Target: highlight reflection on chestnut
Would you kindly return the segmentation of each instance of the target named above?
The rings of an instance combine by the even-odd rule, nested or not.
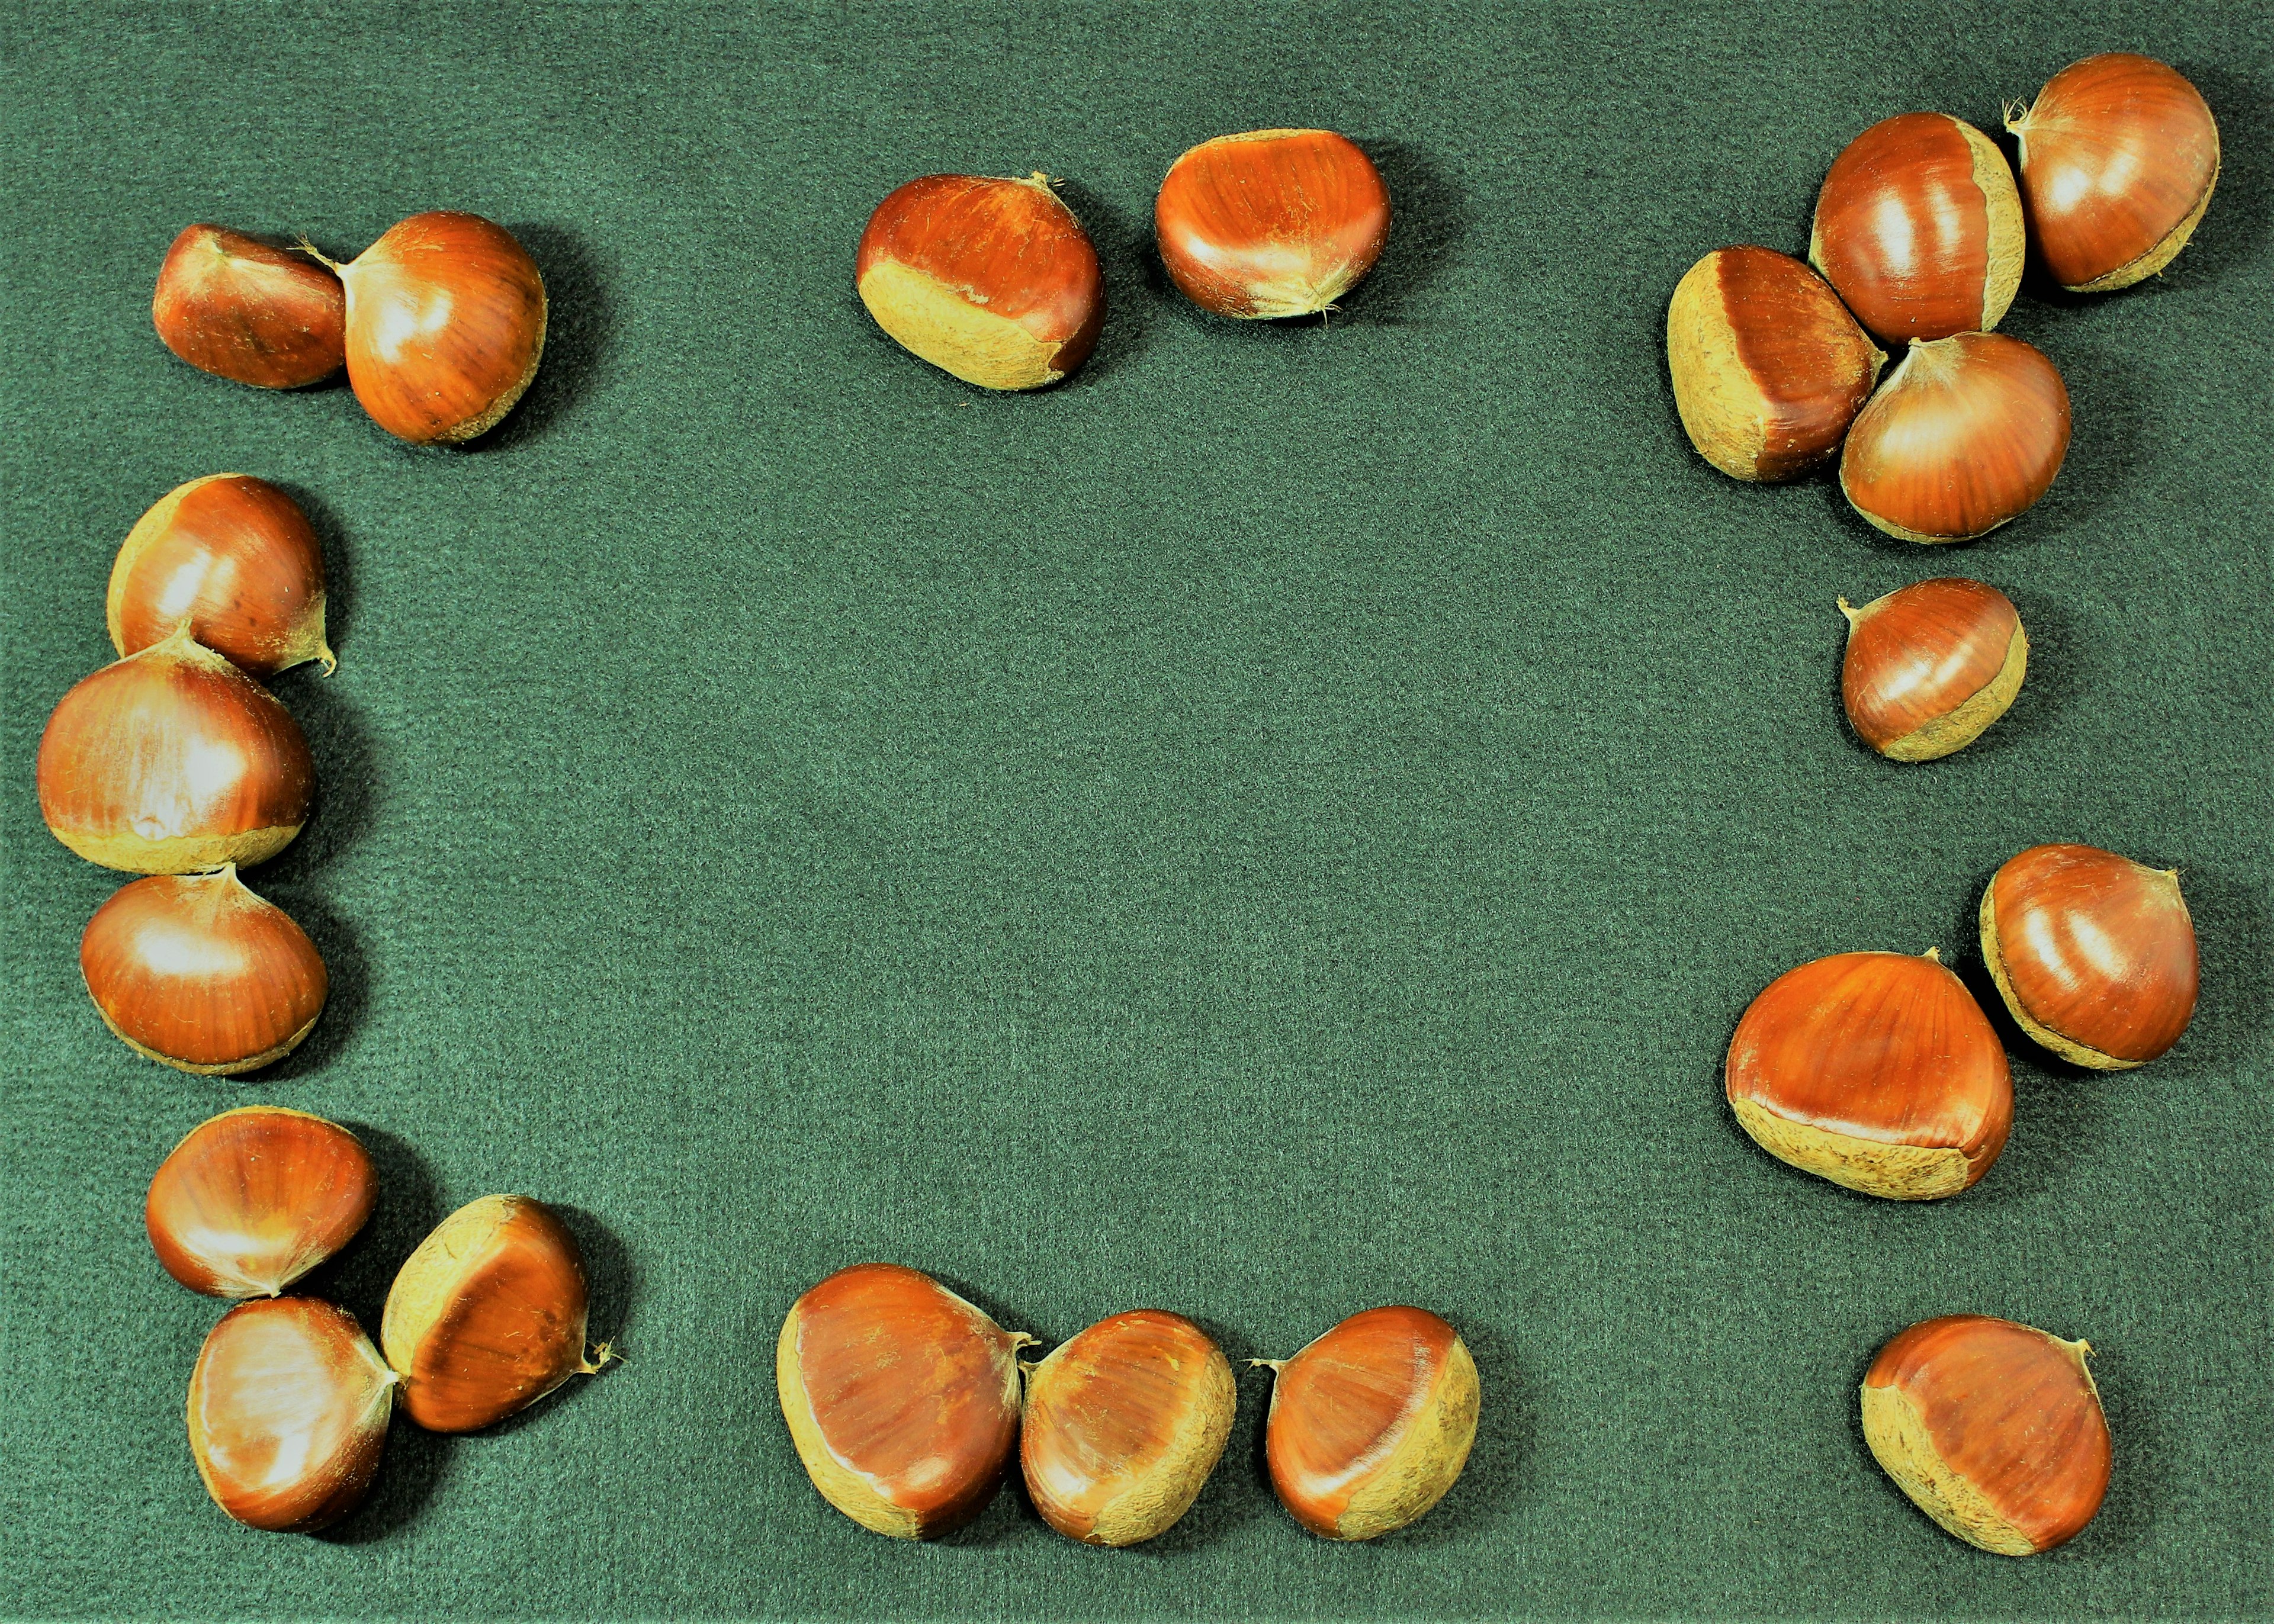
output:
[[[1842,668],[1842,702],[1859,738],[1892,760],[1915,762],[1945,757],[1971,742],[2009,709],[2025,678],[2029,643],[2014,605],[2002,593],[1977,581],[1944,578],[1914,583],[1856,608],[1837,600],[1850,625]]]

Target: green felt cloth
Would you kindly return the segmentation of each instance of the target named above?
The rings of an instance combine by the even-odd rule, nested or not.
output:
[[[2274,1407],[2269,1407],[2270,571],[2272,19],[2250,5],[1550,7],[1172,4],[614,8],[12,5],[0,23],[0,1613],[82,1615],[1345,1617],[1647,1615],[2236,1616],[2274,1605]],[[1763,490],[1713,472],[1682,436],[1661,354],[1667,297],[1695,258],[1732,241],[1799,250],[1825,168],[1868,123],[1924,106],[1984,124],[2074,57],[2117,47],[2177,64],[2222,120],[2225,170],[2197,238],[2160,282],[2099,300],[2024,293],[2004,326],[2055,359],[2075,401],[2068,463],[2037,509],[1977,546],[1930,552],[1870,531],[1826,477]],[[1457,1323],[1483,1372],[1483,1427],[1466,1477],[1416,1529],[1368,1547],[1313,1539],[1275,1504],[1260,1464],[1267,1382],[1245,1375],[1233,1444],[1190,1515],[1155,1545],[1117,1554],[1061,1539],[1010,1489],[970,1531],[927,1547],[864,1533],[809,1488],[775,1406],[773,1335],[802,1287],[865,1258],[919,1265],[1046,1342],[1141,1304],[1195,1315],[1236,1358],[1284,1355],[1357,1308],[1411,1300]],[[315,819],[252,883],[308,925],[331,963],[333,1004],[300,1053],[253,1082],[195,1079],[137,1059],[102,1028],[76,970],[79,932],[117,882],[42,832],[31,768],[49,708],[107,658],[102,590],[119,539],[167,488],[225,469],[282,482],[315,517],[333,568],[337,676],[279,679],[320,764]],[[443,1212],[496,1190],[560,1203],[585,1241],[616,1367],[488,1436],[441,1441],[398,1421],[369,1504],[320,1538],[253,1534],[207,1501],[184,1440],[183,1388],[217,1308],[162,1274],[140,1231],[144,1185],[177,1137],[224,1106],[266,1099],[354,1124],[385,1178],[369,1231],[313,1284],[374,1324],[392,1269]],[[1835,950],[1943,948],[1981,991],[1975,902],[2005,857],[2043,840],[2084,840],[2180,870],[2202,944],[2202,1009],[2169,1057],[2119,1077],[2072,1072],[2013,1032],[2017,1120],[2003,1161],[1961,1199],[1916,1207],[1856,1197],[1769,1159],[1732,1122],[1719,1069],[1738,1013],[1777,973]],[[553,337],[528,401],[471,451],[413,451],[375,429],[344,387],[273,395],[191,371],[150,330],[151,283],[172,234],[203,219],[356,252],[401,216],[438,207],[493,216],[531,247],[553,291]],[[2007,1315],[2094,1342],[2117,1454],[2105,1510],[2069,1548],[2026,1562],[1967,1549],[1913,1509],[1865,1451],[1855,1390],[1876,1346],[1910,1321],[1954,1310]],[[853,296],[852,251],[875,201],[922,172],[1058,174],[1104,258],[1111,310],[1096,357],[1064,388],[993,397],[900,352]],[[1376,156],[1399,213],[1382,267],[1323,330],[1208,318],[1173,292],[1148,246],[1152,192],[1178,152],[1216,133],[1289,124],[1340,128]],[[1976,748],[1924,768],[1881,762],[1844,728],[1834,604],[1946,572],[1984,577],[2017,602],[2035,649],[2019,703]]]

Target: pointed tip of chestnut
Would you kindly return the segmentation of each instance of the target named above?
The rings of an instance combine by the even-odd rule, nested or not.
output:
[[[1844,709],[1858,736],[1882,756],[1902,763],[1939,759],[1968,746],[2010,708],[2024,680],[2029,644],[2015,608],[2003,594],[1984,583],[1962,578],[1943,578],[1914,583],[1855,609],[1843,597],[1839,603],[1850,625],[1841,677]]]
[[[252,476],[227,472],[192,479],[167,492],[136,522],[117,554],[106,591],[106,621],[113,646],[121,656],[138,653],[179,630],[258,679],[305,662],[322,661],[328,673],[337,664],[326,636],[326,583],[320,542],[304,513],[286,492]]]
[[[162,1267],[182,1285],[206,1295],[235,1298],[274,1297],[345,1246],[367,1220],[376,1196],[376,1178],[367,1153],[350,1132],[318,1116],[279,1107],[252,1106],[222,1113],[197,1126],[177,1145],[154,1173],[146,1198],[146,1230]]]
[[[1164,267],[1182,293],[1207,311],[1239,319],[1283,319],[1325,312],[1369,272],[1384,249],[1391,223],[1390,196],[1375,165],[1356,144],[1331,130],[1270,129],[1219,137],[1189,149],[1172,164],[1156,198],[1156,240]]]
[[[298,388],[329,377],[344,365],[344,294],[337,276],[305,258],[221,227],[201,223],[187,227],[175,238],[161,267],[152,305],[154,324],[165,344],[177,357],[207,372],[260,387]]]

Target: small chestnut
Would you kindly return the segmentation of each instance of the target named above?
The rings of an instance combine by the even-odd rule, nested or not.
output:
[[[222,1317],[203,1343],[188,1389],[187,1425],[192,1456],[211,1498],[231,1517],[257,1529],[282,1532],[312,1532],[336,1522],[359,1502],[380,1463],[397,1379],[379,1357],[351,1313],[308,1297],[275,1297],[244,1303]]]
[[[1291,1515],[1310,1531],[1330,1539],[1367,1540],[1404,1527],[1432,1508],[1460,1477],[1474,1442],[1481,1394],[1474,1360],[1456,1329],[1436,1314],[1409,1306],[1387,1306],[1352,1314],[1285,1361],[1251,1361],[1272,1368],[1276,1376],[1266,1429],[1266,1459],[1274,1490]]]
[[[1962,981],[1931,951],[1919,958],[1887,952],[1848,952],[1816,960],[1785,973],[1754,999],[1739,1022],[1726,1059],[1725,1093],[1741,1125],[1764,1149],[1796,1168],[1864,1193],[1899,1199],[1931,1199],[1955,1194],[1979,1180],[2003,1150],[2012,1123],[2013,1098],[2007,1059],[1990,1023]]]
[[[1214,313],[1241,319],[1281,319],[1324,312],[1368,273],[1384,249],[1390,224],[1389,194],[1376,167],[1357,145],[1330,130],[1271,129],[1216,138],[1186,151],[1172,164],[1156,198],[1156,236],[1163,267],[1186,297]]]
[[[879,327],[910,352],[970,384],[998,390],[1028,390],[1056,382],[1081,366],[1098,339],[1104,316],[1103,282],[1097,254],[1079,221],[1039,171],[1027,179],[934,174],[905,184],[879,202],[862,237],[855,259],[856,291]]]
[[[221,474],[194,479],[174,489],[147,511],[122,544],[109,578],[106,608],[110,640],[122,656],[138,652],[186,625],[192,637],[255,677],[265,678],[308,660],[320,660],[328,674],[337,663],[326,640],[326,583],[320,544],[304,513],[282,490],[247,475]]]
[[[338,277],[311,257],[275,247],[225,228],[202,223],[186,227],[174,240],[161,267],[153,302],[153,320],[165,345],[183,360],[210,373],[265,388],[291,388],[315,383],[338,371],[344,363],[344,294]]]
[[[224,1112],[192,1129],[161,1162],[146,1197],[146,1230],[162,1265],[177,1282],[195,1291],[222,1297],[273,1297],[342,1249],[363,1228],[376,1198],[376,1178],[368,1154],[351,1132],[321,1117],[282,1107],[252,1106]]]
[[[896,1538],[929,1539],[969,1522],[991,1500],[1008,1470],[1018,1428],[1020,1397],[1017,1350],[1034,1338],[1005,1331],[984,1312],[919,1271],[890,1264],[862,1264],[840,1270],[808,1290],[791,1306],[778,1340],[776,1370],[780,1404],[796,1451],[816,1488],[831,1504],[866,1529]]]
[[[381,1342],[388,1364],[403,1380],[403,1404],[412,1420],[431,1432],[466,1432],[491,1425],[549,1394],[575,1374],[595,1374],[611,1355],[604,1345],[594,1360],[586,1357],[587,1294],[581,1258],[572,1234],[552,1212],[531,1198],[493,1194],[461,1207],[431,1232],[403,1266],[390,1288],[382,1315]]]
[[[2073,1064],[2100,1070],[2131,1069],[2155,1059],[2173,1046],[2191,1021],[2199,990],[2197,940],[2174,870],[2156,870],[2112,853],[2082,845],[2044,845],[2028,849],[2004,863],[1985,889],[1979,913],[1982,949],[1999,992],[2018,1024],[2036,1042]]]
[[[2028,1557],[2072,1539],[2091,1521],[2103,1501],[2111,1474],[2111,1440],[2097,1387],[2085,1364],[2091,1347],[2007,1320],[1978,1315],[1954,1315],[1918,1323],[1892,1338],[1879,1352],[1860,1390],[1864,1432],[1871,1453],[1907,1496],[1946,1530],[1977,1548],[2004,1555]]]
[[[2127,287],[2163,270],[2188,242],[2209,206],[2220,169],[2219,137],[2212,113],[2192,83],[2168,65],[2143,56],[2117,51],[2084,59],[2055,74],[2028,108],[2008,110],[2005,127],[2018,139],[2022,192],[2032,238],[2049,272],[2069,292],[2102,292]]]
[[[1858,416],[1849,433],[1839,466],[1841,489],[1857,512],[1878,529],[1900,538],[1929,544],[1972,539],[2018,517],[2044,494],[2062,465],[2070,436],[2070,402],[2059,373],[2042,353],[2020,340],[1990,333],[1965,333],[1931,342],[1914,341],[1908,354]]]
[[[1832,458],[1871,390],[1886,357],[1864,332],[1826,282],[1798,260],[1765,248],[1740,245],[1716,251],[1698,261],[1678,283],[1668,312],[1668,363],[1677,410],[1694,447],[1713,465],[1742,480],[1780,480],[1793,477]]]
[[[1144,1309],[1115,1315],[1088,1328],[1028,1368],[1020,1448],[1023,1476],[1031,1500],[1046,1522],[1067,1537],[1094,1545],[1124,1546],[1156,1538],[1175,1523],[1195,1500],[1227,1442],[1237,1399],[1233,1374],[1221,1350],[1199,1326],[1175,1313]]]
[[[1993,328],[2008,309],[2019,286],[2025,258],[2023,218],[2015,183],[2006,160],[1988,137],[1962,119],[1923,111],[1890,117],[1863,132],[1835,160],[1819,192],[1808,256],[1868,330],[1889,344]]]
[[[2029,645],[2014,605],[1993,587],[1963,578],[1941,578],[1915,583],[1856,608],[1841,598],[1838,605],[1849,622],[1841,681],[1844,707],[1856,733],[1873,749],[1893,760],[1912,762],[1942,758],[1970,743],[2008,710],[2024,680]]]

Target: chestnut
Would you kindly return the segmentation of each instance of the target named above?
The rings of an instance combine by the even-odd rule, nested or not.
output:
[[[290,388],[311,385],[337,372],[344,363],[344,294],[338,277],[313,259],[215,225],[201,223],[188,226],[176,237],[162,262],[153,301],[153,320],[162,341],[177,357],[209,373],[261,387]]]
[[[193,1291],[222,1297],[273,1297],[339,1251],[363,1228],[376,1199],[376,1178],[369,1156],[351,1132],[320,1116],[281,1107],[251,1106],[223,1112],[192,1129],[159,1165],[146,1198],[146,1229],[158,1260],[173,1278]]]
[[[1017,1350],[1035,1339],[1005,1331],[979,1309],[918,1270],[889,1264],[862,1264],[840,1270],[803,1293],[787,1314],[776,1347],[779,1398],[794,1447],[815,1487],[829,1503],[866,1529],[900,1538],[933,1538],[968,1523],[991,1500],[1007,1472],[1018,1428],[1020,1397]]]
[[[1754,999],[1738,1024],[1727,1056],[1724,1090],[1740,1124],[1765,1150],[1796,1167],[1860,1192],[1897,1199],[1933,1199],[1954,1194],[1978,1182],[2003,1149],[2012,1124],[2013,1101],[2008,1063],[1992,1026],[1965,987],[1931,950],[1919,957],[1877,951],[1847,952],[1815,960],[1782,974]]]
[[[1909,1499],[1946,1530],[1971,1545],[1999,1554],[2026,1557],[2064,1544],[2088,1525],[2102,1503],[2111,1474],[2112,1446],[2098,1393],[2085,1362],[2091,1347],[2005,1320],[1970,1314],[1942,1317],[1914,1325],[1886,1342],[1873,1361],[1861,1390],[1862,1426],[1873,1455]]]
[[[139,519],[118,552],[109,579],[105,609],[111,642],[121,656],[136,653],[185,626],[195,641],[262,679],[306,661],[320,660],[328,674],[337,663],[326,640],[326,583],[320,544],[305,516],[287,494],[261,480],[241,474],[218,474],[189,481],[166,494]]]
[[[1885,119],[1857,136],[1836,159],[1824,182],[1815,212],[1809,257],[1869,331],[1888,344],[1992,329],[2007,312],[2018,289],[2025,258],[2023,216],[2015,182],[2005,158],[1987,136],[1963,121],[1941,113],[1916,112]]]
[[[2017,1024],[2038,1044],[2074,1064],[2102,1071],[2136,1068],[2168,1051],[2190,1023],[2198,995],[2199,963],[2195,934],[2174,870],[2155,870],[2112,853],[2082,845],[2043,845],[2025,850],[2003,864],[1984,891],[1979,912],[1981,946],[1996,986]]]
[[[1155,1538],[1175,1523],[1195,1500],[1227,1442],[1237,1399],[1232,1372],[1216,1344],[1193,1322],[1172,1312],[1140,1309],[1092,1325],[1029,1368],[1020,1446],[1023,1477],[1035,1507],[1056,1530],[1088,1544],[1122,1547]]]
[[[881,328],[910,352],[970,384],[998,390],[1028,390],[1057,382],[1080,366],[1096,345],[1104,318],[1103,282],[1097,254],[1081,225],[1040,171],[1025,179],[935,174],[907,182],[879,202],[862,236],[855,259],[856,289]]]
[[[328,996],[328,976],[320,954],[297,922],[239,882],[232,864],[207,876],[151,876],[120,889],[91,918],[79,946],[82,975],[99,1012],[112,1033],[144,1057],[199,1075],[233,1075],[257,1070],[290,1054],[312,1030]]]
[[[390,1288],[382,1314],[381,1343],[388,1364],[403,1380],[403,1404],[412,1420],[431,1432],[463,1433],[491,1425],[549,1394],[575,1374],[595,1374],[611,1355],[604,1345],[593,1360],[586,1357],[587,1297],[580,1253],[571,1233],[550,1210],[529,1197],[493,1194],[461,1207],[428,1235],[401,1268]]]
[[[2102,292],[2127,287],[2163,270],[2188,242],[2209,206],[2220,169],[2219,137],[2213,115],[2194,86],[2169,65],[2143,56],[2117,51],[2084,59],[2055,74],[2028,108],[2008,110],[2005,127],[2018,139],[2022,192],[2032,238],[2048,271],[2069,292]]]
[[[1155,212],[1156,244],[1164,267],[1179,290],[1205,310],[1238,319],[1280,319],[1323,312],[1368,273],[1385,246],[1390,223],[1389,194],[1374,164],[1353,142],[1329,130],[1271,129],[1216,138],[1187,150],[1172,164],[1157,193]]]
[[[2029,644],[2014,605],[1998,590],[1968,578],[1941,578],[1914,583],[1855,609],[1844,598],[1837,601],[1849,625],[1841,680],[1845,710],[1858,736],[1882,756],[1904,763],[1939,759],[1969,745],[2009,709],[2025,677]]]
[[[1886,357],[1870,340],[1826,282],[1796,259],[1765,248],[1740,245],[1714,251],[1698,261],[1678,283],[1668,312],[1668,352],[1677,411],[1694,446],[1711,464],[1741,480],[1790,479],[1831,459],[1869,395]]]
[[[382,1452],[397,1378],[380,1358],[352,1315],[329,1304],[306,1297],[275,1297],[244,1303],[226,1314],[206,1337],[187,1391],[187,1425],[192,1454],[207,1492],[225,1513],[240,1522],[271,1532],[311,1532],[330,1525],[356,1507],[376,1471]]]
[[[1931,342],[1914,341],[1906,357],[1855,420],[1842,450],[1839,480],[1850,505],[1874,527],[1900,538],[1929,544],[1973,539],[2019,516],[2044,494],[2062,465],[2070,435],[2070,402],[2059,373],[2042,353],[2022,341],[1992,333],[1966,333]]]
[[[288,844],[305,823],[313,793],[313,767],[303,733],[282,703],[225,658],[198,643],[183,627],[150,647],[95,672],[68,691],[50,715],[40,743],[35,775],[43,820],[59,840],[88,861],[130,872],[174,874],[263,861]]]
[[[1432,1508],[1460,1477],[1475,1440],[1481,1396],[1477,1369],[1467,1347],[1453,1327],[1434,1313],[1410,1306],[1386,1306],[1351,1315],[1285,1361],[1253,1360],[1275,1371],[1275,1381],[1266,1428],[1266,1461],[1276,1493],[1298,1522],[1323,1538],[1368,1540],[1404,1527]]]

